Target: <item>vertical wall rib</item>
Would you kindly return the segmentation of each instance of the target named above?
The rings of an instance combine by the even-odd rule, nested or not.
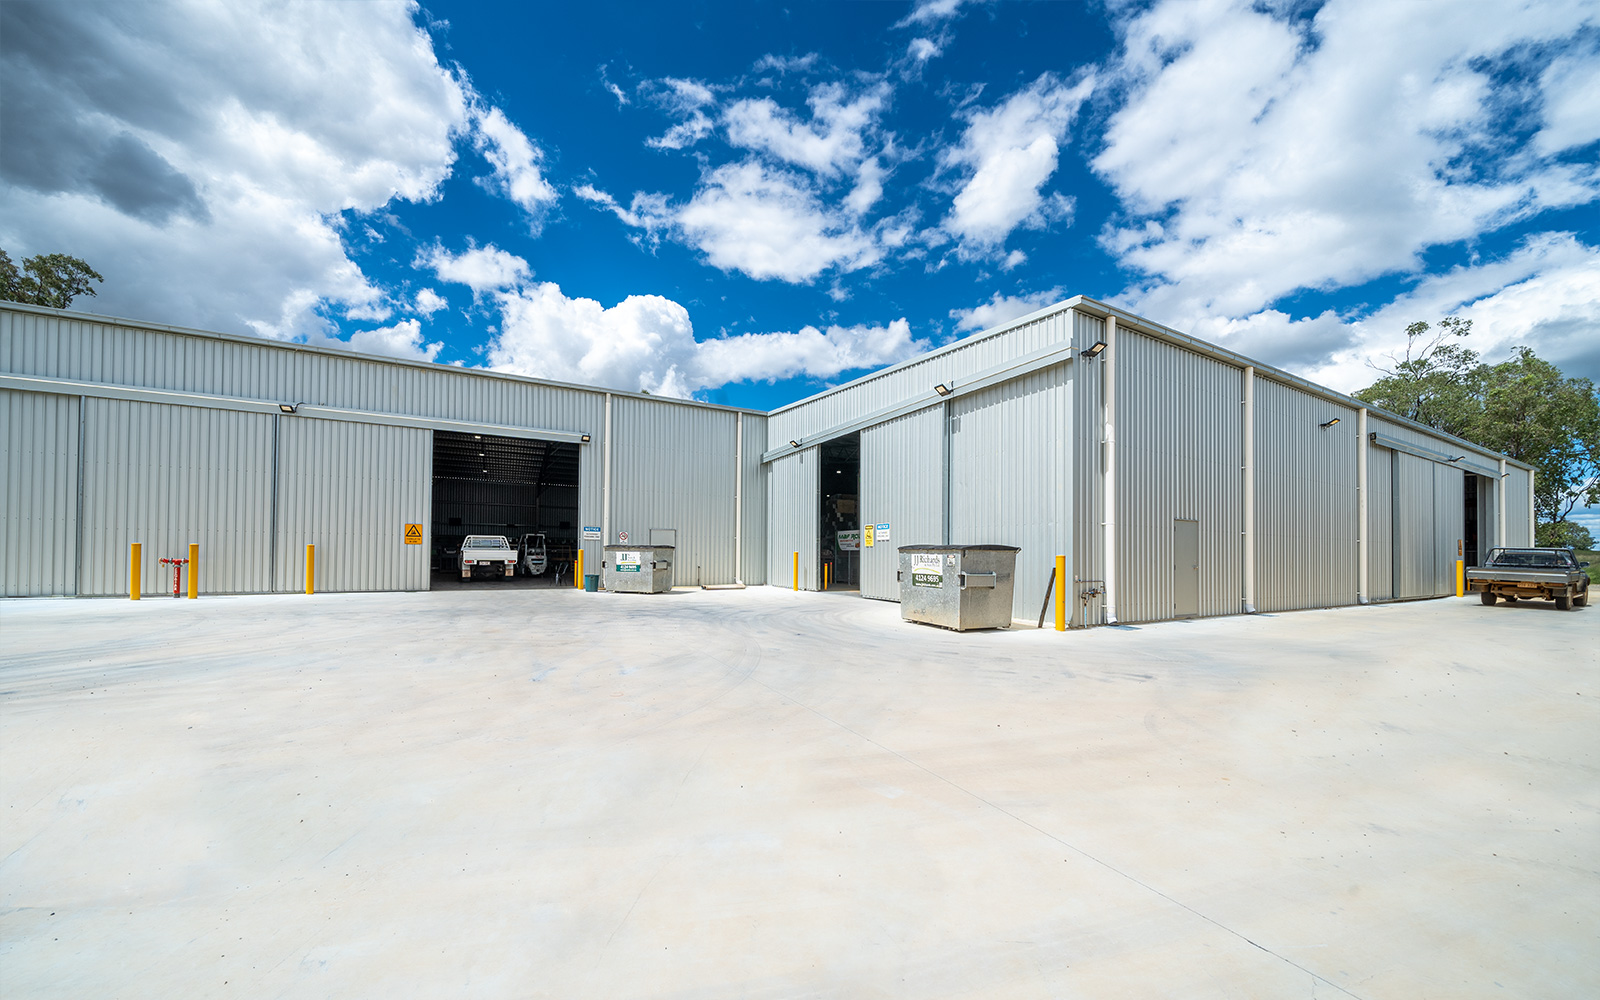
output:
[[[0,501],[4,507],[0,514],[0,578],[5,596],[71,595],[77,592],[77,503],[79,455],[79,399],[73,396],[0,390]]]
[[[944,492],[942,469],[944,406],[934,405],[861,432],[860,472],[860,498],[862,523],[889,523],[891,531],[890,541],[861,551],[861,592],[864,597],[899,601],[897,546],[908,544],[937,544],[942,539]]]

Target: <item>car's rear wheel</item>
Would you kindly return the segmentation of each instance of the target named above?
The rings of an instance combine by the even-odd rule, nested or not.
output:
[[[1486,590],[1481,592],[1480,597],[1481,603],[1485,606],[1491,606],[1495,604],[1496,596],[1492,591]]]
[[[1556,610],[1569,611],[1572,605],[1570,596],[1566,594],[1559,594],[1554,598]]]
[[[1575,605],[1579,607],[1584,607],[1587,605],[1589,588],[1586,586],[1580,594],[1574,600]]]

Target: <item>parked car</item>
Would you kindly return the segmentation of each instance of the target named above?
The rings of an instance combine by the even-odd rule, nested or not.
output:
[[[468,535],[461,544],[459,555],[459,569],[462,580],[482,575],[502,577],[512,577],[516,570],[517,554],[504,535]]]
[[[1572,550],[1567,548],[1493,548],[1483,566],[1466,571],[1467,590],[1480,594],[1481,602],[1488,607],[1501,598],[1511,604],[1523,599],[1546,599],[1554,601],[1557,610],[1586,606],[1590,581],[1585,569],[1588,564],[1578,562]]]
[[[546,540],[544,533],[523,534],[518,544],[518,569],[527,576],[541,576],[547,571],[549,564]]]

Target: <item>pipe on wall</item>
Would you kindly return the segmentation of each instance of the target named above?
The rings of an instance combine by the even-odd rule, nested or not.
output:
[[[613,543],[610,532],[611,495],[612,413],[612,394],[608,392],[604,398],[604,436],[603,459],[602,516],[602,546]],[[579,548],[583,547],[580,536]]]
[[[1243,611],[1247,614],[1255,613],[1255,477],[1254,392],[1255,370],[1254,366],[1246,366],[1242,372],[1243,390],[1242,423],[1243,434],[1242,497],[1242,516],[1243,538],[1242,551]]]
[[[1501,458],[1498,463],[1499,475],[1497,482],[1497,524],[1496,545],[1500,547],[1506,547],[1507,543],[1506,526],[1506,493],[1507,470],[1505,458]]]
[[[1370,602],[1368,530],[1368,476],[1369,442],[1367,429],[1368,409],[1360,408],[1357,415],[1358,441],[1357,449],[1358,531],[1357,537],[1358,549],[1358,561],[1357,596],[1358,604],[1366,604]]]
[[[742,575],[742,492],[743,450],[743,414],[736,415],[736,441],[734,479],[734,578],[736,584],[743,586]]]
[[[1116,554],[1115,425],[1116,382],[1115,378],[1117,321],[1114,314],[1106,317],[1105,338],[1106,348],[1103,354],[1103,422],[1104,432],[1103,451],[1105,467],[1103,476],[1104,538],[1104,608],[1106,624],[1116,624],[1117,575],[1116,570]]]

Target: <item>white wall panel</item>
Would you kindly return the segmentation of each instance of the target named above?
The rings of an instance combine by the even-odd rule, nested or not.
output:
[[[199,592],[206,594],[262,592],[268,587],[273,425],[276,418],[262,414],[92,398],[84,406],[83,577],[81,592],[86,595],[127,594],[130,542],[142,543],[141,592],[172,593],[172,571],[158,563],[162,557],[187,558],[189,543],[200,544]]]
[[[864,597],[899,601],[898,545],[942,543],[944,524],[944,487],[943,466],[945,405],[938,404],[861,432],[860,471],[860,504],[862,523],[890,524],[890,540],[861,551],[861,592]]]
[[[803,590],[820,590],[818,531],[820,516],[819,478],[820,456],[817,448],[811,447],[768,463],[768,544],[767,583],[787,588],[794,585],[793,554],[799,552],[799,588]]]
[[[430,560],[429,545],[404,545],[403,530],[406,523],[431,524],[432,432],[421,429],[284,417],[280,425],[275,589],[290,593],[304,588],[305,545],[315,545],[315,588],[318,592],[427,590]]]
[[[72,595],[77,591],[77,505],[79,450],[79,398],[74,396],[0,390],[0,501],[4,508],[0,513],[0,581],[5,596]]]

